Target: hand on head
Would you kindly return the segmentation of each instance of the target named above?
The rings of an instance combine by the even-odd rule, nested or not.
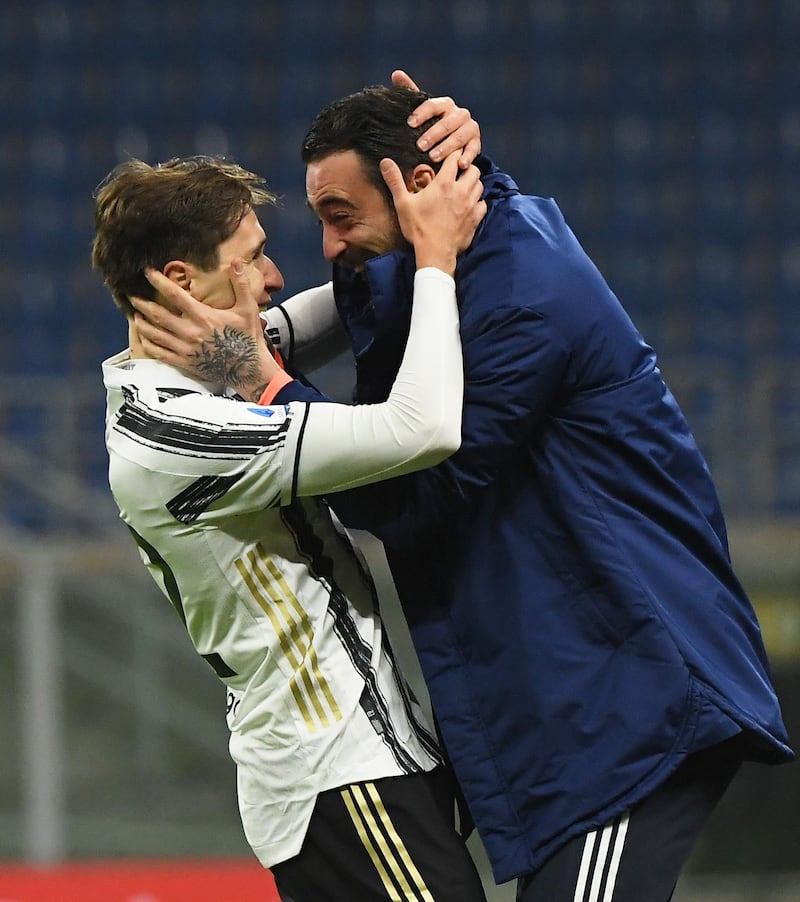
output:
[[[483,189],[479,170],[473,166],[462,172],[458,168],[459,151],[455,151],[446,158],[440,170],[425,187],[415,192],[409,191],[398,165],[390,159],[382,160],[380,166],[383,177],[392,194],[400,226],[404,236],[415,248],[417,267],[432,266],[442,269],[452,275],[455,270],[456,256],[468,247],[480,222],[486,214],[486,203],[481,198]]]
[[[454,151],[459,151],[458,164],[461,169],[466,170],[481,151],[480,127],[467,108],[459,107],[450,96],[429,98],[413,111],[409,120],[409,125],[414,128],[435,117],[440,117],[423,133],[416,145],[423,151],[429,150],[429,156],[435,162],[439,162]],[[404,70],[394,70],[391,77],[393,85],[407,87],[413,90],[419,90],[418,86]]]
[[[133,325],[138,337],[140,347],[147,356],[175,366],[204,381],[224,384],[250,400],[259,387],[263,388],[280,369],[267,347],[257,303],[252,296],[246,272],[240,261],[233,261],[229,272],[235,302],[229,308],[216,308],[198,301],[173,280],[156,270],[148,270],[146,276],[161,297],[157,302],[138,298],[130,299],[136,311]]]

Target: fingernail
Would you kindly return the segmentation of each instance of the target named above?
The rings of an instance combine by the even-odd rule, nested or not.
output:
[[[441,149],[435,148],[430,154],[431,158],[435,161],[439,160],[442,155]]]
[[[428,139],[423,138],[418,142],[418,146],[419,146],[421,150],[427,150],[429,143]]]
[[[414,127],[418,124],[416,116],[412,115],[408,117],[407,122],[409,126]]]

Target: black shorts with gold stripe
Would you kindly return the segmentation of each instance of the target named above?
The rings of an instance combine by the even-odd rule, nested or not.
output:
[[[440,766],[433,771],[352,784],[319,794],[300,854],[271,868],[282,902],[442,902],[485,902],[485,897],[475,865],[455,826],[453,786],[448,770]]]

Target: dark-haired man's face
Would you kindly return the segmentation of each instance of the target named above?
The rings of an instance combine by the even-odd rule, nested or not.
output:
[[[327,260],[355,269],[361,269],[368,259],[407,246],[399,227],[395,212],[383,193],[369,179],[356,152],[349,150],[330,155],[307,165],[306,186],[308,202],[320,221],[323,235],[323,253]]]

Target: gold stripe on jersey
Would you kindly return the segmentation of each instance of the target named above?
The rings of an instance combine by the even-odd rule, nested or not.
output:
[[[309,654],[312,664],[313,672],[320,688],[327,701],[335,720],[340,720],[342,716],[328,683],[319,669],[317,654],[312,642],[313,636],[306,612],[302,607],[286,581],[284,575],[275,564],[271,557],[267,556],[267,563],[270,573],[301,618],[302,622],[306,625],[309,642]]]
[[[324,728],[341,719],[342,715],[328,684],[319,667],[316,651],[313,645],[313,631],[307,614],[277,567],[260,543],[234,563],[255,601],[267,615],[279,641],[281,650],[294,673],[290,680],[290,690],[309,730],[315,732],[319,724]]]
[[[364,847],[371,859],[392,902],[405,902],[410,899],[419,902],[434,902],[433,898],[383,804],[377,789],[373,783],[366,783],[366,788],[372,804],[367,799],[361,786],[353,785],[342,790],[341,794]]]
[[[264,609],[272,624],[273,628],[278,636],[282,651],[292,666],[296,667],[296,659],[282,626],[266,601],[261,596],[260,589],[247,569],[243,561],[239,559],[235,563],[244,581],[257,603]],[[316,728],[308,707],[294,680],[290,680],[290,687],[292,694],[304,720],[311,732],[315,732]]]

